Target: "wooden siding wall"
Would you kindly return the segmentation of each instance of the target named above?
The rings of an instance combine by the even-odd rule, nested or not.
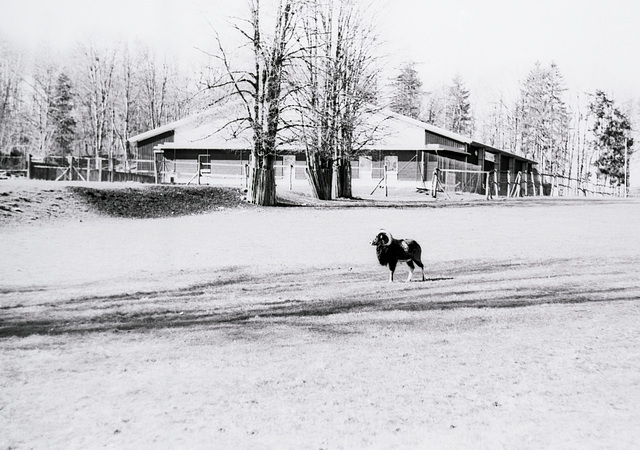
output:
[[[431,144],[435,144],[444,145],[461,149],[466,149],[466,144],[435,134],[425,130],[425,145]]]
[[[153,137],[139,142],[137,143],[137,147],[135,155],[135,159],[149,160],[153,161],[154,157],[154,147],[160,144],[168,142],[174,142],[174,131],[169,131]]]

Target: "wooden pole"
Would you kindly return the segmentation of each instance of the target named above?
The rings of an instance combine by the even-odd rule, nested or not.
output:
[[[200,185],[201,183],[201,174],[202,164],[201,160],[200,155],[198,155],[197,164],[197,184]]]
[[[31,179],[33,178],[33,174],[32,155],[30,154],[28,154],[27,159],[27,179]]]
[[[384,168],[384,179],[385,193],[385,197],[388,197],[388,177],[387,170],[387,166],[385,163]]]
[[[507,173],[507,182],[508,186],[507,193],[507,197],[509,197],[509,199],[512,195],[512,188],[511,177],[511,173],[510,169]]]
[[[292,190],[292,186],[294,170],[295,170],[294,167],[293,163],[290,167],[289,180],[289,185],[290,185],[289,189]]]
[[[488,199],[492,198],[491,193],[491,185],[490,180],[491,172],[487,172],[486,174],[485,189],[485,196],[486,200],[490,200]]]
[[[436,167],[433,172],[432,183],[432,196],[433,198],[437,198],[437,187],[438,183],[439,169]]]
[[[628,180],[627,172],[628,160],[628,141],[625,136],[625,144],[624,165],[624,198],[628,197],[628,190],[627,186]]]
[[[154,156],[153,160],[155,184],[158,184],[158,180],[159,176],[158,172],[157,155],[154,151]]]

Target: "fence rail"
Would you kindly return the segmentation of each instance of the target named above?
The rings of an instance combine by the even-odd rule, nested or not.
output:
[[[219,180],[224,182],[235,181],[242,186],[247,186],[248,169],[246,161],[230,162],[218,162],[201,158],[195,161],[179,161],[164,159],[158,161],[131,159],[119,162],[114,159],[104,158],[46,157],[42,158],[0,155],[0,170],[5,175],[23,175],[34,179],[55,180],[164,182],[209,182]],[[593,181],[585,181],[561,175],[534,172],[482,171],[480,167],[460,162],[446,163],[439,157],[428,156],[422,163],[410,161],[389,176],[395,176],[410,166],[422,181],[420,189],[447,192],[470,193],[489,196],[523,197],[528,196],[626,196],[626,186],[611,184],[608,179],[598,178]],[[291,187],[295,180],[306,180],[306,164],[296,164],[276,163],[276,179],[285,180]],[[384,167],[373,167],[371,173],[373,179],[385,179]],[[433,178],[430,173],[422,170],[426,163],[438,173],[437,187],[433,185]],[[356,164],[353,178],[358,180]]]
[[[18,175],[25,176],[30,179],[57,181],[94,181],[107,182],[134,181],[147,183],[155,181],[153,168],[149,171],[140,171],[132,169],[125,164],[119,164],[114,158],[78,158],[69,156],[63,157],[58,156],[34,157],[28,155],[24,157],[8,157],[0,156],[0,169],[10,174],[13,172]],[[11,167],[21,167],[18,169],[11,169]],[[21,160],[19,165],[17,159]]]

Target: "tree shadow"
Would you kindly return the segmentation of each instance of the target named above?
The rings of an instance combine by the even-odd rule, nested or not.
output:
[[[115,332],[146,332],[154,330],[197,327],[234,329],[238,330],[282,324],[309,327],[309,321],[304,319],[356,313],[429,312],[460,309],[521,308],[544,304],[566,305],[639,300],[640,288],[633,280],[613,285],[607,284],[607,273],[601,274],[599,266],[589,268],[594,274],[591,284],[577,283],[571,277],[560,282],[554,281],[558,266],[578,266],[582,273],[585,269],[574,260],[537,261],[538,267],[531,273],[532,262],[506,262],[486,267],[479,267],[471,262],[442,265],[439,272],[424,281],[388,283],[386,279],[372,282],[380,271],[376,266],[359,267],[353,272],[338,268],[303,269],[275,274],[253,275],[249,270],[243,271],[233,268],[215,275],[215,279],[182,288],[98,296],[73,296],[59,301],[3,307],[0,313],[0,338],[31,336]],[[313,321],[314,330],[337,332],[337,326],[321,321]],[[628,270],[630,261],[610,259],[608,265],[621,264],[620,271]]]

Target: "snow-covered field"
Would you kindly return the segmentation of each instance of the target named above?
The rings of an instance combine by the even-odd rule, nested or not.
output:
[[[489,206],[432,208],[252,208],[165,219],[114,219],[92,216],[31,226],[1,228],[0,296],[0,448],[451,448],[636,448],[640,442],[640,234],[640,201],[595,201],[502,202]],[[388,270],[378,265],[370,242],[379,227],[419,241],[423,247],[427,281],[387,284]],[[400,267],[396,279],[405,280],[406,266]]]

